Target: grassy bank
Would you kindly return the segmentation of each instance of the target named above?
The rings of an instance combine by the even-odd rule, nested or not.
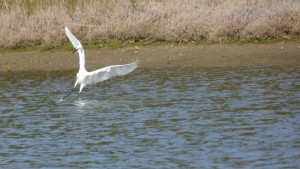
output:
[[[128,43],[137,42],[189,42],[208,41],[212,42],[235,41],[250,41],[272,39],[295,37],[300,36],[300,1],[296,0],[186,0],[101,0],[103,1],[89,0],[84,1],[76,0],[46,0],[42,1],[36,0],[0,0],[0,17],[2,22],[0,22],[0,47],[9,48],[15,48],[33,46],[53,47],[68,43],[68,41],[64,33],[63,27],[68,26],[75,35],[85,44],[95,45],[110,42],[124,42]]]

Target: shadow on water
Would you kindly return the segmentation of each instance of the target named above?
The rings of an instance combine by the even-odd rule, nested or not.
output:
[[[247,68],[182,69],[138,70],[129,75],[112,79],[96,85],[85,87],[79,100],[75,93],[62,101],[58,100],[71,89],[74,83],[74,72],[1,74],[0,79],[0,90],[2,95],[0,101],[0,168],[150,168],[297,168],[299,164],[300,117],[299,113],[300,93],[300,72],[298,68],[278,67],[251,67]]]

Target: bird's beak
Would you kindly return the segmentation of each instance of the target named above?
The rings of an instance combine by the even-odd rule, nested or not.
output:
[[[73,54],[79,49],[75,49],[72,53]]]

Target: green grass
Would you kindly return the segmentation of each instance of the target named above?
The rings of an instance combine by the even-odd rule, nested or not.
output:
[[[291,42],[300,43],[300,35],[293,35],[295,36],[280,38],[273,38],[257,40],[226,40],[219,42],[220,44],[235,45],[252,44],[262,44],[260,45],[268,44],[283,43],[287,42]],[[201,43],[197,43],[200,44],[215,44],[218,42],[208,42],[204,41]]]
[[[94,45],[95,44],[83,44],[85,50],[91,50],[112,49],[116,49],[133,47],[137,46],[138,47],[147,47],[145,46],[155,47],[169,45],[196,45],[200,46],[207,45],[219,44],[230,45],[240,45],[255,44],[264,45],[280,43],[300,43],[300,36],[292,36],[294,37],[284,38],[273,39],[257,40],[256,41],[250,40],[229,40],[218,42],[214,42],[205,40],[197,41],[190,42],[180,43],[161,41],[154,42],[148,41],[130,42],[126,42],[116,41],[98,44]],[[19,48],[6,48],[0,47],[0,53],[7,52],[23,52],[38,51],[42,52],[47,51],[67,51],[71,52],[75,50],[71,44],[63,44],[65,45],[61,45],[54,47],[50,48],[43,46],[40,45],[36,46],[25,47]]]

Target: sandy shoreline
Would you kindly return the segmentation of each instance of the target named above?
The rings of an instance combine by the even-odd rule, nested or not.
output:
[[[140,68],[149,68],[153,69],[169,67],[232,67],[255,66],[300,66],[300,42],[289,42],[287,43],[261,44],[245,44],[239,45],[229,44],[193,45],[172,45],[172,44],[156,46],[131,47],[116,49],[98,49],[86,50],[86,66],[88,70],[91,70],[114,64],[121,64],[128,63],[137,59],[140,61]],[[74,70],[78,69],[78,54],[72,54],[68,51],[48,51],[44,52],[36,51],[30,51],[28,52],[0,52],[0,72],[36,71],[61,71]]]

